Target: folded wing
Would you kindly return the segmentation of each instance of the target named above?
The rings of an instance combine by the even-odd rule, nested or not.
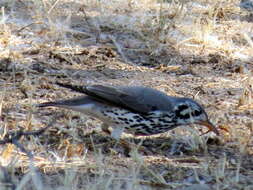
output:
[[[71,89],[77,92],[83,93],[97,100],[97,101],[104,102],[108,104],[112,104],[116,106],[122,107],[129,110],[143,114],[147,114],[148,112],[158,110],[156,109],[163,110],[169,110],[171,106],[170,103],[168,106],[168,96],[161,92],[150,88],[144,87],[140,87],[136,86],[134,87],[122,86],[116,87],[99,85],[83,86],[78,86],[60,83],[56,83],[60,86]]]

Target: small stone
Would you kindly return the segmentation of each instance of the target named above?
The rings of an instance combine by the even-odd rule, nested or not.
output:
[[[241,8],[250,12],[253,12],[253,0],[241,0],[240,5],[239,3],[240,8]]]

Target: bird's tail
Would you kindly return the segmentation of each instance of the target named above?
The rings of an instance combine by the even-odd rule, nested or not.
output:
[[[70,107],[75,106],[92,103],[93,102],[91,98],[87,96],[82,96],[80,97],[75,97],[71,99],[64,100],[60,100],[52,102],[47,102],[35,105],[37,106],[35,107],[51,107],[49,106],[56,107]],[[86,86],[73,85],[65,83],[56,82],[57,85],[62,87],[70,89],[77,92],[86,94],[87,92]]]
[[[94,104],[95,103],[93,98],[86,96],[78,96],[80,97],[75,97],[70,99],[60,100],[52,102],[47,102],[35,105],[37,106],[35,107],[50,107],[48,106],[57,107],[62,107],[69,108],[79,106],[90,104]]]
[[[67,83],[56,82],[57,85],[62,87],[70,89],[77,92],[83,93],[87,93],[87,91],[86,86],[76,85],[67,84]]]
[[[59,106],[61,105],[57,102],[45,102],[43,103],[34,105],[37,107],[52,107],[50,106],[55,107]]]

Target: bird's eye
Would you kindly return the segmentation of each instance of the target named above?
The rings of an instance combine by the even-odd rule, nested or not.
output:
[[[198,116],[202,114],[201,110],[194,110],[193,112],[193,116]]]

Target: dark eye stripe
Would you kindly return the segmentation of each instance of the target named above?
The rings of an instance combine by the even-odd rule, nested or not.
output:
[[[187,105],[180,105],[179,107],[178,105],[178,110],[181,111],[189,108],[188,107]]]
[[[193,113],[194,116],[198,116],[201,115],[202,112],[198,110],[195,110]]]
[[[182,119],[186,120],[190,118],[190,115],[194,116],[192,117],[197,117],[201,115],[202,113],[202,111],[200,110],[192,110],[191,115],[190,113],[186,113],[182,114],[183,111],[189,108],[188,105],[179,105],[177,109],[176,111],[175,109],[176,117],[177,117],[181,119]]]

